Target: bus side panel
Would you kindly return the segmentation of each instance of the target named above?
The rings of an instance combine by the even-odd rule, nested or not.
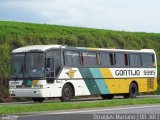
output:
[[[67,83],[69,83],[73,84],[75,91],[75,95],[78,96],[89,95],[110,94],[110,91],[105,82],[105,80],[99,68],[75,68],[67,67],[63,69],[57,81],[55,81],[61,83],[58,85],[57,83],[56,87],[57,89],[59,88],[63,88],[63,85]],[[60,94],[62,93],[58,93]],[[58,95],[60,96],[62,95]]]
[[[92,95],[97,94],[110,94],[110,92],[105,82],[105,79],[103,77],[99,68],[79,68],[81,74],[89,90]]]
[[[56,96],[61,96],[61,94],[63,86],[65,83],[69,83],[73,84],[75,91],[75,95],[78,96],[86,95],[103,94],[114,94],[129,93],[129,89],[131,82],[136,81],[138,85],[139,92],[144,92],[155,91],[157,88],[157,83],[156,78],[150,77],[141,76],[141,72],[142,74],[144,69],[140,70],[140,76],[115,76],[115,70],[127,70],[127,68],[83,68],[75,68],[67,67],[63,69],[59,77],[59,80],[56,80],[57,83],[56,88],[61,88],[61,90],[57,90],[59,91]],[[129,69],[128,67],[128,70],[132,70],[134,71],[138,69]]]
[[[74,68],[68,67],[67,69],[67,67],[63,69],[58,79],[60,79],[56,81],[57,83],[57,87],[61,88],[62,89],[64,85],[64,84],[69,83],[70,83],[74,86],[75,92],[75,96],[90,95],[91,95],[91,94],[85,82],[85,81],[82,76],[78,68]],[[61,96],[62,90],[61,90],[59,94],[61,94],[58,96]]]
[[[157,88],[157,82],[156,78],[137,78],[135,79],[105,79],[106,84],[107,84],[109,89],[112,95],[113,94],[128,93],[129,93],[129,87],[132,81],[133,83],[133,81],[137,82],[138,86],[139,92],[146,92],[155,91]]]
[[[124,75],[126,76],[118,76],[118,78],[115,74],[115,71],[118,70],[127,70],[127,69],[121,68],[100,68],[101,73],[103,77],[104,79],[105,77],[105,82],[109,89],[111,94],[118,94],[125,93],[129,93],[129,89],[131,82],[136,81],[138,85],[139,91],[140,92],[144,92],[155,91],[157,88],[157,80],[152,74],[151,78],[149,75],[148,77],[143,75],[143,71],[147,69],[142,69],[138,71],[140,71],[140,75],[138,76],[131,76],[131,74],[130,72],[130,76]],[[132,71],[131,70],[135,71],[137,69],[129,69],[128,70]],[[156,71],[155,69],[151,69],[151,70],[155,70]],[[156,77],[156,72],[155,75]]]

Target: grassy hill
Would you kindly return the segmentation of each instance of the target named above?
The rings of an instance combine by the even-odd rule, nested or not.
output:
[[[9,77],[10,71],[10,58],[11,50],[22,46],[38,44],[62,44],[74,46],[78,46],[101,47],[106,48],[110,47],[114,48],[133,49],[139,49],[146,48],[153,49],[156,51],[158,58],[158,65],[160,65],[160,34],[152,33],[145,33],[131,32],[117,31],[107,30],[95,29],[87,28],[71,27],[54,25],[38,24],[25,23],[17,22],[12,22],[0,21],[0,78],[4,78]]]

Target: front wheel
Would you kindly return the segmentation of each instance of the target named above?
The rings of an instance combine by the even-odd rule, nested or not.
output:
[[[138,91],[138,87],[135,83],[131,83],[129,90],[129,97],[132,98],[136,98]]]
[[[73,96],[73,91],[72,87],[68,84],[66,84],[63,86],[62,93],[61,101],[66,102],[72,101],[71,100]]]

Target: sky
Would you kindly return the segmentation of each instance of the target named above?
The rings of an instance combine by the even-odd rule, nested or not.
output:
[[[123,31],[142,32],[151,32],[160,33],[160,0],[0,0],[0,21],[13,21],[26,22],[46,24],[62,25],[69,26],[85,27],[102,29],[117,30]]]

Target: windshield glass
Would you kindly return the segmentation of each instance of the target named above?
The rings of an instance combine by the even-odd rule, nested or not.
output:
[[[11,77],[14,78],[23,78],[23,74],[24,62],[24,56],[26,55],[22,54],[13,54],[12,59],[12,66],[11,75],[12,73]]]
[[[25,74],[24,77],[27,78],[42,77],[44,77],[44,53],[26,53],[25,66],[26,66],[25,70]]]
[[[11,77],[14,78],[35,78],[44,77],[44,53],[20,53],[18,54],[13,54],[12,57],[12,64]]]

